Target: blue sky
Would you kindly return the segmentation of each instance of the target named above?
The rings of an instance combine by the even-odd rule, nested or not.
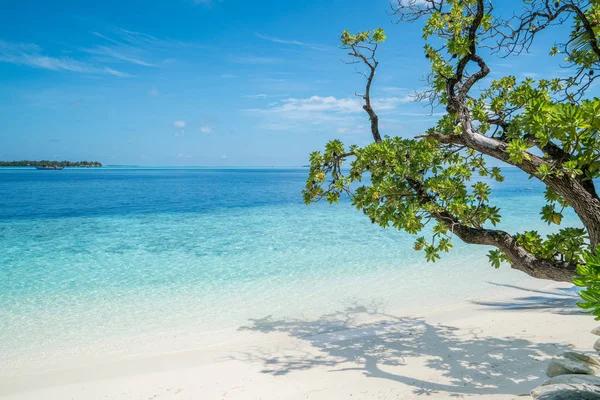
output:
[[[158,0],[151,2],[136,0],[106,0],[101,2],[22,0],[0,5],[0,160],[39,159],[99,160],[105,164],[174,165],[290,166],[306,164],[309,152],[321,149],[328,140],[336,137],[351,145],[369,143],[368,122],[354,93],[360,92],[364,82],[352,67],[343,64],[344,52],[337,47],[337,38],[343,29],[355,31],[378,27],[385,27],[389,39],[379,51],[380,67],[374,90],[384,134],[412,137],[436,122],[427,108],[409,101],[409,94],[421,88],[429,66],[423,55],[420,25],[393,24],[388,0]],[[509,74],[539,77],[559,72],[557,60],[545,61],[545,55],[556,31],[545,35],[529,56],[492,60],[493,77]],[[518,0],[502,2],[504,11],[519,4]]]

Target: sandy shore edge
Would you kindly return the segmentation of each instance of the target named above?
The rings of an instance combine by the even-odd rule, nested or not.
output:
[[[431,399],[482,397],[488,399],[512,399],[529,391],[545,380],[544,371],[549,357],[573,347],[590,349],[595,341],[589,331],[597,325],[592,317],[580,314],[575,305],[578,297],[570,284],[541,284],[535,287],[508,287],[501,296],[453,304],[431,310],[422,310],[412,313],[399,313],[358,306],[312,320],[256,319],[239,329],[221,332],[220,342],[205,346],[197,344],[176,352],[137,355],[116,361],[86,365],[84,361],[71,367],[0,377],[0,397],[8,399],[277,399],[410,399],[425,396]]]

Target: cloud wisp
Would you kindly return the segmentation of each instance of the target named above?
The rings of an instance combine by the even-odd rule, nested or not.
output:
[[[95,31],[89,32],[93,35],[100,39],[102,43],[93,46],[82,48],[80,50],[93,56],[112,62],[126,63],[141,67],[157,67],[171,59],[169,55],[172,51],[177,50],[207,48],[195,43],[166,39],[161,39],[145,33],[129,30],[114,26],[109,26],[106,33],[102,33]]]
[[[97,43],[86,46],[68,48],[70,57],[48,55],[38,44],[11,42],[0,40],[0,62],[26,66],[34,68],[55,71],[64,71],[85,74],[110,75],[120,77],[128,77],[133,75],[120,69],[124,65],[141,68],[158,67],[173,59],[169,57],[175,50],[180,54],[186,49],[192,50],[206,47],[198,44],[166,39],[161,39],[150,35],[113,26],[108,26],[105,33],[93,31],[89,33],[96,38]]]
[[[146,67],[156,67],[156,65],[144,60],[134,53],[139,53],[139,50],[129,46],[112,47],[110,46],[95,46],[97,47],[82,49],[83,51],[89,54],[110,59],[114,61],[119,61]]]
[[[319,51],[329,51],[330,49],[329,47],[321,45],[302,42],[297,40],[288,40],[275,37],[258,33],[256,33],[256,36],[261,39],[267,41],[274,43],[286,45],[290,45],[297,46]]]
[[[66,57],[55,57],[44,54],[41,48],[35,44],[13,43],[4,41],[0,41],[0,62],[26,66],[34,68],[55,71],[64,71],[88,74],[102,74],[123,77],[130,76],[129,74],[109,67],[96,65]]]
[[[235,63],[244,64],[262,65],[275,64],[281,63],[284,59],[273,57],[246,55],[239,56],[237,55],[229,55],[229,60]]]
[[[245,95],[241,96],[244,98],[255,99],[264,99],[268,97],[270,97],[266,94],[255,94],[253,95]]]

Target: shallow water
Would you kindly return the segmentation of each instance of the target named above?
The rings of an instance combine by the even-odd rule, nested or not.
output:
[[[144,342],[170,335],[200,335],[245,324],[250,319],[268,316],[316,316],[352,305],[377,304],[380,308],[409,310],[430,307],[500,293],[503,284],[524,284],[531,279],[506,267],[496,271],[487,262],[486,249],[457,243],[453,252],[434,264],[426,263],[422,253],[412,251],[414,237],[392,230],[379,228],[345,202],[336,206],[321,204],[305,207],[300,196],[307,169],[147,169],[102,168],[43,171],[0,168],[0,362],[10,366],[44,353],[74,353],[88,345],[88,351],[123,350],[124,338],[144,338]],[[495,185],[494,199],[506,215],[501,227],[511,233],[520,230],[526,220],[528,229],[550,230],[538,217],[543,201],[543,186],[512,169],[506,169],[507,182]],[[566,222],[575,222],[572,214]]]

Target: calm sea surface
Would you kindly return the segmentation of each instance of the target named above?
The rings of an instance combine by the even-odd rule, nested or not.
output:
[[[101,168],[42,171],[31,169],[0,169],[0,364],[11,365],[54,352],[112,350],[128,340],[146,341],[171,335],[200,335],[242,325],[250,318],[262,318],[268,315],[294,317],[319,315],[351,305],[374,303],[389,310],[431,307],[499,292],[502,284],[526,284],[529,278],[506,267],[496,271],[486,263],[486,249],[456,243],[455,251],[435,264],[426,263],[422,254],[412,251],[413,236],[379,228],[345,202],[337,206],[322,204],[305,207],[300,194],[307,173],[306,169],[206,169]],[[507,183],[495,184],[494,200],[504,211],[503,229],[513,232],[528,228],[546,232],[550,229],[538,218],[543,199],[543,187],[512,169],[506,169]]]

